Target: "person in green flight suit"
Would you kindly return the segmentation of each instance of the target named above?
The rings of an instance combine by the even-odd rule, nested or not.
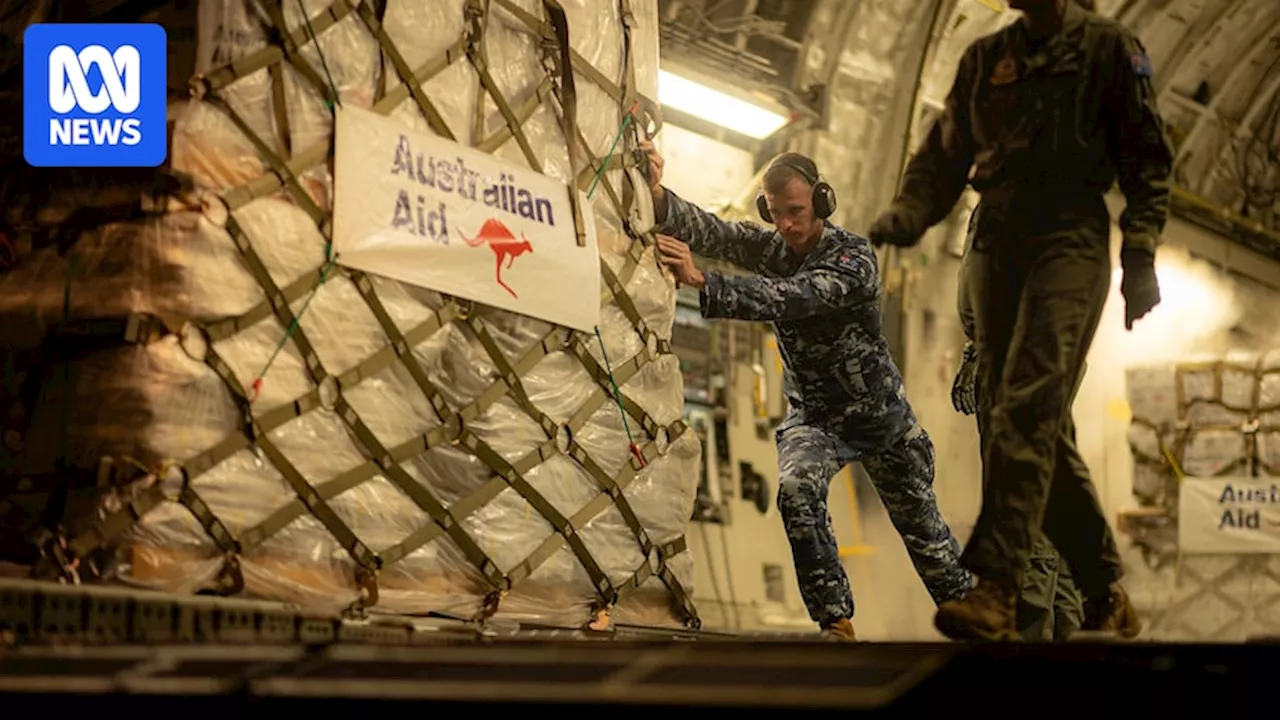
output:
[[[1121,25],[1066,0],[1009,0],[1021,20],[972,43],[963,56],[943,112],[908,165],[900,193],[868,232],[875,245],[911,246],[947,216],[968,183],[982,196],[970,261],[989,278],[974,303],[980,401],[990,409],[981,512],[963,558],[980,581],[964,598],[940,604],[934,621],[940,631],[953,639],[1017,640],[1016,597],[1037,536],[1042,530],[1068,563],[1084,598],[1084,629],[1136,637],[1142,625],[1121,583],[1122,569],[1103,560],[1114,551],[1114,538],[1088,477],[1056,472],[1062,429],[1111,284],[1110,217],[1103,197],[1118,180],[1127,205],[1119,219],[1126,328],[1161,301],[1153,260],[1169,209],[1172,151],[1152,92],[1150,60],[1138,39]]]
[[[1016,617],[1018,636],[1025,641],[1066,641],[1083,624],[1083,600],[1070,572],[1070,568],[1044,533],[1040,532],[1035,539],[1018,593]],[[952,386],[952,402],[955,409],[965,415],[976,415],[979,437],[980,457],[984,456],[989,436],[989,409],[978,402],[976,383],[978,354],[974,342],[974,296],[981,294],[984,281],[980,267],[975,269],[969,261],[978,212],[971,215],[958,278],[958,313],[966,339],[961,365],[958,369]],[[1090,482],[1088,467],[1076,448],[1074,420],[1068,411],[1054,472],[1076,473],[1075,482]],[[1120,562],[1118,554],[1112,553],[1103,559],[1118,567]]]

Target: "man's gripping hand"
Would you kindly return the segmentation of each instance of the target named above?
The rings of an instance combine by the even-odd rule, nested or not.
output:
[[[647,161],[647,166],[642,167],[642,174],[648,184],[654,205],[655,218],[659,224],[665,222],[667,217],[667,197],[662,184],[664,160],[650,140],[646,139],[638,143],[637,151],[643,161]]]
[[[1144,316],[1160,303],[1161,299],[1159,287],[1154,267],[1154,254],[1147,250],[1135,248],[1121,250],[1121,262],[1123,270],[1121,285],[1121,292],[1125,302],[1125,330],[1131,330],[1135,321]]]
[[[686,244],[670,236],[656,234],[658,249],[661,257],[662,263],[671,269],[678,283],[701,289],[706,283],[703,273],[696,268],[693,259],[692,252]]]
[[[664,160],[654,146],[650,139],[639,142],[637,148],[647,161],[647,167],[642,169],[642,173],[656,199],[661,193],[663,189],[661,183],[663,174]]]
[[[869,238],[875,247],[879,248],[886,244],[901,247],[909,247],[915,245],[919,240],[923,233],[919,228],[914,213],[908,208],[900,203],[895,203],[873,223],[868,234]]]
[[[953,383],[952,394],[953,407],[959,412],[965,415],[972,415],[977,410],[976,393],[976,383],[977,361],[976,350],[971,342],[965,345],[962,362],[958,370]]]

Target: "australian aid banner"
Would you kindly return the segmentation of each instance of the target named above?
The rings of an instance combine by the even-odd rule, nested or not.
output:
[[[1209,478],[1187,477],[1180,484],[1178,528],[1180,547],[1185,554],[1280,554],[1280,478],[1218,477]]]
[[[599,257],[589,203],[581,202],[587,244],[579,247],[567,185],[527,167],[516,165],[363,109],[341,108],[336,119],[333,247],[342,265],[588,332],[599,323],[600,290]]]

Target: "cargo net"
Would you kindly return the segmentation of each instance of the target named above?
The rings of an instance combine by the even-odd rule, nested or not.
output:
[[[1141,509],[1128,513],[1121,525],[1144,557],[1157,600],[1150,630],[1153,635],[1168,640],[1238,641],[1259,633],[1280,633],[1280,558],[1266,555],[1181,556],[1178,550],[1177,522],[1180,480],[1185,477],[1280,476],[1280,352],[1261,355],[1232,355],[1223,359],[1132,368],[1128,371],[1127,386],[1132,415],[1129,439],[1134,462],[1134,494]]]
[[[131,583],[173,591],[252,595],[320,609],[355,609],[484,619],[498,613],[547,622],[699,625],[688,589],[693,571],[683,534],[691,515],[701,447],[684,422],[680,370],[669,343],[676,291],[656,260],[643,217],[647,191],[634,161],[638,130],[658,123],[656,108],[636,83],[657,76],[656,6],[640,1],[569,3],[512,1],[305,2],[208,2],[200,7],[204,73],[192,80],[193,100],[172,118],[172,170],[194,177],[195,193],[165,200],[164,216],[129,240],[166,259],[136,273],[162,274],[177,265],[185,278],[119,323],[135,350],[131,381],[145,385],[147,428],[125,428],[155,461],[114,458],[154,478],[152,487],[58,547],[73,559],[124,531],[114,575]],[[574,183],[593,203],[604,291],[601,326],[587,334],[344,268],[330,249],[333,112],[344,104],[361,107]],[[98,254],[85,242],[65,261],[104,267],[113,240],[105,229]],[[78,385],[85,417],[109,413],[110,387],[97,394]],[[100,438],[80,442],[80,464],[119,444]],[[74,418],[70,444],[92,432]],[[73,314],[106,312],[68,299]]]

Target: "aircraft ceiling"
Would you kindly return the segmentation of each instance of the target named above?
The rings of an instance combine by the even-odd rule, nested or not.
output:
[[[754,87],[794,108],[820,110],[824,92],[830,131],[811,150],[844,187],[848,222],[866,221],[892,195],[906,147],[915,148],[919,134],[907,135],[913,106],[918,108],[916,131],[929,121],[950,87],[958,58],[969,43],[1017,18],[1002,0],[658,0],[663,26],[662,59],[729,77],[738,87]],[[1214,205],[1276,231],[1280,226],[1280,65],[1280,0],[1098,0],[1098,12],[1118,19],[1138,34],[1152,59],[1160,106],[1177,149],[1175,176],[1181,194],[1201,206]],[[759,147],[762,160],[778,150],[773,143]]]

